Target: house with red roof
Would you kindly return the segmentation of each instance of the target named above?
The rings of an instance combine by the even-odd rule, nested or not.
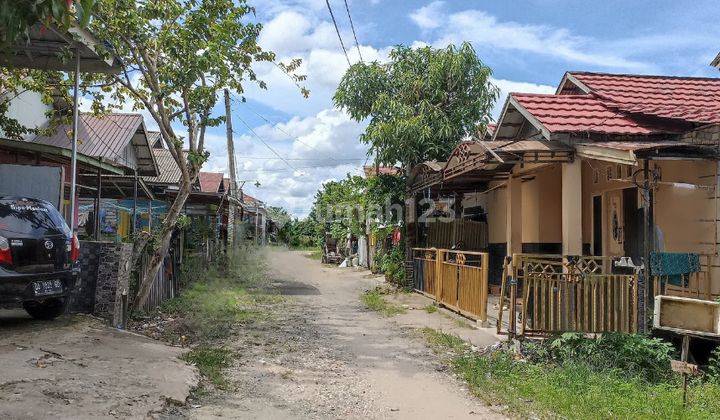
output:
[[[554,94],[510,93],[490,137],[461,142],[445,162],[428,162],[414,168],[409,180],[411,187],[408,237],[414,239],[414,246],[431,248],[421,215],[428,209],[419,204],[423,200],[451,200],[455,217],[481,220],[488,225],[483,248],[470,250],[489,253],[489,283],[500,284],[504,276],[506,256],[530,255],[578,256],[606,261],[603,273],[627,273],[649,261],[686,255],[695,262],[683,276],[661,277],[661,269],[653,266],[650,283],[633,286],[642,295],[628,306],[651,305],[652,295],[662,293],[713,299],[720,295],[720,260],[718,256],[720,205],[718,190],[720,149],[720,78],[706,78],[595,73],[567,71]],[[613,266],[623,256],[622,269]]]

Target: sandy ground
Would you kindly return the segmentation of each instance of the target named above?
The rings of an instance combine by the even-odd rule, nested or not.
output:
[[[457,334],[479,346],[493,344],[497,339],[490,329],[479,330],[463,319],[441,311],[429,314],[422,309],[431,302],[422,296],[408,294],[395,298],[409,307],[407,314],[386,318],[365,308],[359,298],[361,293],[381,283],[382,279],[367,272],[323,266],[300,253],[269,249],[268,254],[275,289],[289,297],[286,305],[266,322],[256,324],[244,330],[232,344],[239,360],[228,374],[237,387],[230,393],[200,398],[200,405],[177,412],[169,417],[271,419],[300,418],[355,418],[426,419],[503,418],[473,397],[448,373],[417,332],[417,328],[428,326]]]
[[[183,351],[131,333],[123,332],[107,327],[100,320],[87,316],[65,316],[50,322],[34,321],[22,311],[0,310],[0,419],[74,419],[97,418],[144,418],[165,408],[169,402],[184,403],[192,387],[197,385],[196,370],[177,358]]]

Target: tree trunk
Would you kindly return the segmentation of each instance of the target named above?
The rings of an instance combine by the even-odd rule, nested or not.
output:
[[[173,232],[175,228],[176,224],[186,200],[190,194],[190,185],[182,185],[172,205],[169,209],[161,229],[158,233],[159,237],[159,245],[154,249],[149,262],[149,267],[140,280],[137,294],[133,302],[132,309],[135,310],[142,307],[148,298],[151,287],[164,260],[168,253]]]

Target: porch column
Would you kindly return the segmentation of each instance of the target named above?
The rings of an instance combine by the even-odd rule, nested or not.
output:
[[[562,163],[562,197],[561,201],[562,207],[562,251],[564,255],[582,255],[582,182],[581,161],[577,159],[570,163]]]
[[[522,191],[521,178],[511,176],[507,181],[506,202],[506,229],[507,255],[510,256],[514,253],[522,253]]]

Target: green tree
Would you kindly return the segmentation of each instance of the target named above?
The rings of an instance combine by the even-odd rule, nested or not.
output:
[[[262,26],[253,22],[254,9],[243,0],[98,0],[90,27],[97,36],[112,46],[112,52],[124,64],[121,74],[87,76],[85,86],[102,86],[87,92],[93,99],[93,109],[99,112],[119,108],[125,103],[132,103],[136,109],[146,109],[158,125],[163,140],[181,172],[181,180],[177,194],[156,234],[137,240],[135,258],[149,245],[151,266],[142,278],[133,304],[135,308],[142,306],[148,296],[152,282],[169,248],[172,233],[197,175],[209,155],[205,147],[205,128],[222,124],[225,117],[212,114],[220,92],[226,88],[242,93],[246,82],[256,83],[263,89],[266,84],[258,79],[252,67],[254,62],[275,62],[275,54],[264,50],[256,43]],[[305,79],[293,73],[300,64],[299,59],[280,65],[297,83]]]
[[[453,45],[440,49],[430,47],[414,48],[399,46],[391,50],[389,63],[359,63],[351,66],[342,79],[334,96],[335,105],[346,110],[352,118],[358,121],[369,119],[369,123],[361,138],[376,154],[379,163],[391,165],[401,163],[406,171],[415,165],[427,160],[444,160],[463,137],[484,129],[490,119],[490,114],[499,90],[490,83],[491,70],[483,64],[470,44],[464,42],[459,48]]]
[[[31,27],[38,23],[48,26],[53,25],[63,28],[67,28],[74,23],[78,23],[83,26],[88,23],[96,0],[0,0],[0,48],[9,46],[23,36],[27,36]]]

